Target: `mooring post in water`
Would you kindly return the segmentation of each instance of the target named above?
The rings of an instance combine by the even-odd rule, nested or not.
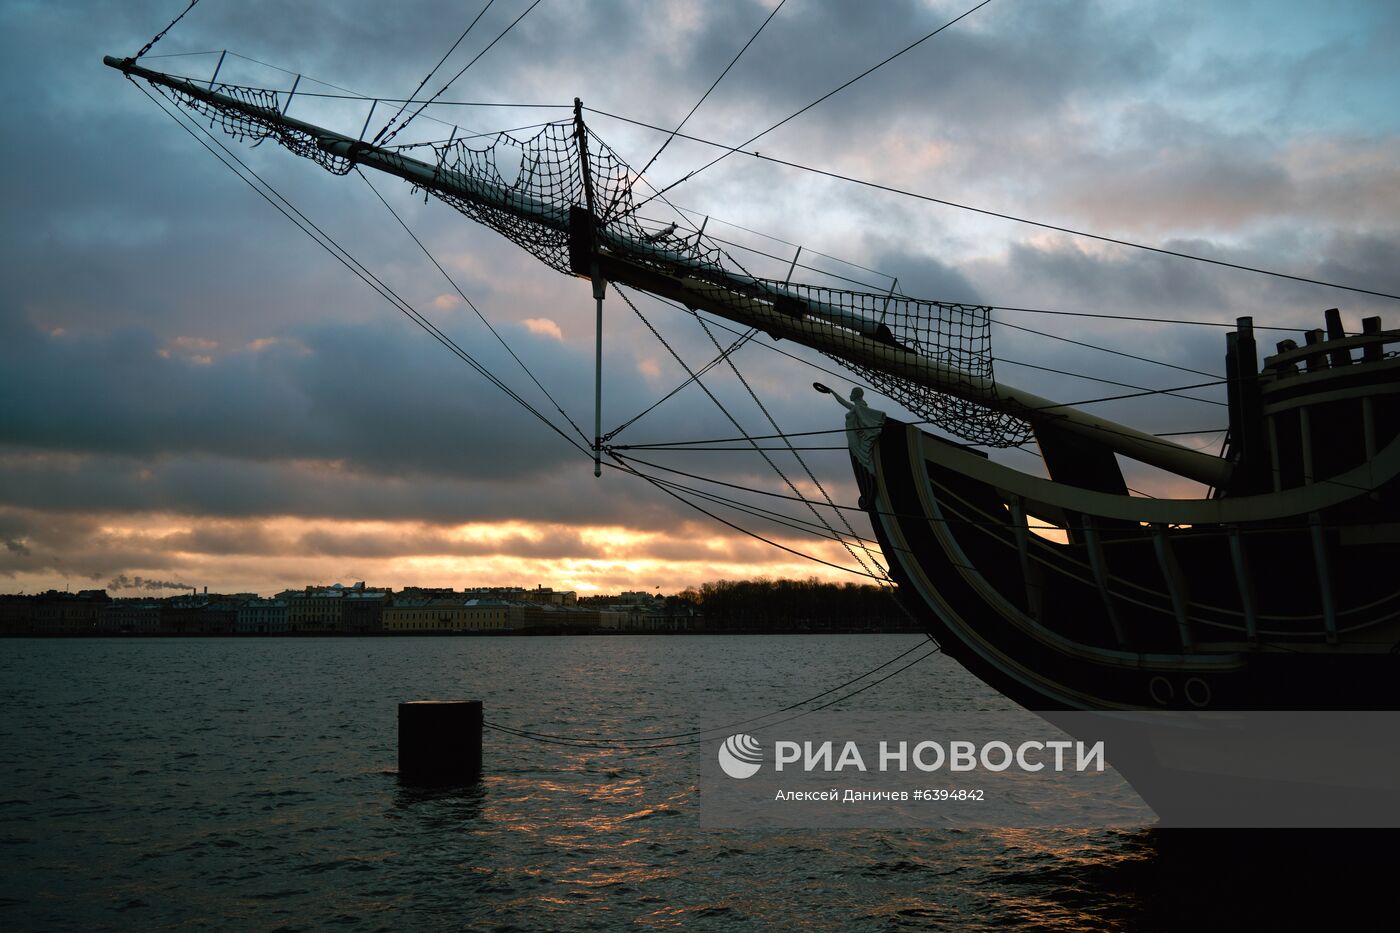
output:
[[[481,701],[418,700],[399,703],[398,708],[398,768],[400,781],[408,784],[442,786],[471,784],[479,780],[482,768],[483,705]]]

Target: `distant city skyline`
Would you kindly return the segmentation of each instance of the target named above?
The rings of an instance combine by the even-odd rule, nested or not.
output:
[[[667,446],[741,434],[694,385],[647,412],[687,375],[615,295],[605,301],[603,431],[640,417],[613,439],[717,520],[620,469],[596,479],[586,458],[412,325],[285,220],[101,59],[134,53],[185,4],[162,0],[63,3],[0,3],[1,62],[18,140],[0,153],[7,223],[0,225],[0,591],[190,585],[225,592],[274,592],[311,580],[394,580],[397,586],[446,586],[465,580],[545,580],[583,595],[757,577],[864,582],[861,545],[843,548],[755,453]],[[1398,293],[1400,283],[1400,7],[1392,3],[996,2],[746,148],[906,191],[1238,263]],[[1223,367],[1223,330],[1022,314],[1020,308],[1313,327],[1322,309],[1340,305],[1349,327],[1371,313],[1396,326],[1394,302],[1143,253],[853,185],[738,155],[667,192],[712,234],[771,254],[742,253],[756,274],[786,275],[796,257],[882,291],[994,306],[997,379],[1067,403],[1203,381]],[[668,129],[677,125],[775,5],[773,0],[700,5],[603,0],[585,5],[543,3],[457,82],[443,100],[555,107],[441,106],[413,122],[395,144],[571,119],[571,101]],[[338,86],[390,99],[410,93],[474,12],[437,0],[397,4],[204,0],[142,62],[208,78],[297,90],[291,114],[355,132],[392,114],[328,96]],[[371,180],[570,417],[592,436],[594,307],[588,283],[553,272],[498,236],[390,178]],[[972,6],[936,0],[787,3],[689,121],[685,133],[736,145]],[[357,176],[336,177],[278,147],[226,141],[252,168],[573,438],[574,432]],[[759,334],[733,356],[773,419],[787,432],[839,431],[843,412],[811,382],[851,388],[833,362]],[[1093,412],[1212,451],[1221,444],[1223,389],[1204,387],[1201,402],[1159,395],[1095,403]],[[647,299],[638,307],[693,369],[716,358],[715,345],[688,314]],[[588,110],[589,126],[639,169],[666,136]],[[776,432],[723,364],[702,379],[752,436]],[[854,507],[859,498],[844,449],[802,451],[834,503]],[[715,149],[677,137],[646,173],[660,187],[712,159]],[[521,11],[498,3],[448,65],[455,72]],[[1186,366],[1186,375],[1017,329],[1022,327]],[[1130,486],[1159,497],[1186,491],[1150,470],[1127,465]],[[771,453],[805,496],[823,496],[788,452]],[[1038,472],[1035,456],[1012,448],[996,458]],[[801,447],[839,447],[840,434],[814,433]],[[863,514],[845,511],[857,534],[871,536]],[[899,414],[896,404],[870,394],[871,406]],[[747,513],[715,500],[738,495]],[[824,366],[820,373],[772,349]]]

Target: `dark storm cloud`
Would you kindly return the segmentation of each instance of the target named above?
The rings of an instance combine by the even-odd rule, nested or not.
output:
[[[10,454],[0,458],[0,504],[23,510],[6,519],[0,510],[0,532],[38,552],[47,527],[69,527],[86,515],[155,513],[206,517],[196,545],[199,550],[239,552],[270,543],[245,527],[221,528],[219,519],[295,516],[335,520],[408,521],[447,525],[475,522],[521,521],[593,526],[621,524],[641,531],[666,531],[697,514],[644,483],[609,470],[598,480],[585,459],[527,483],[471,477],[423,476],[393,480],[318,462],[265,462],[167,455],[152,463],[125,457]],[[642,459],[674,468],[724,477],[726,453],[688,456],[646,452]],[[765,469],[732,476],[738,483],[787,492]],[[839,503],[852,503],[857,495],[848,481],[827,479],[827,488]],[[842,462],[808,457],[825,477],[841,477]],[[785,509],[780,501],[757,499],[763,507]],[[661,473],[668,479],[691,483],[682,477]],[[719,494],[734,496],[736,491],[720,489]]]
[[[299,332],[291,344],[275,343],[263,350],[239,349],[215,356],[216,347],[171,348],[149,332],[127,330],[108,335],[44,334],[11,320],[6,327],[0,370],[1,440],[9,444],[51,449],[100,450],[146,457],[175,452],[233,455],[251,458],[351,459],[357,467],[383,473],[468,472],[486,477],[527,476],[556,467],[564,447],[546,443],[542,432],[520,430],[521,415],[425,337],[406,328],[328,326]]]

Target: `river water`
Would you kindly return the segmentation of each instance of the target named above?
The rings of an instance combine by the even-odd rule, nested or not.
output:
[[[1147,830],[803,831],[705,830],[697,818],[697,774],[709,744],[625,753],[543,744],[488,731],[483,782],[470,791],[432,792],[402,788],[396,780],[396,703],[416,698],[480,698],[488,720],[549,734],[610,736],[676,733],[731,722],[787,706],[873,668],[920,641],[914,635],[483,638],[4,640],[0,649],[0,929],[544,929],[685,928],[704,929],[1157,929],[1301,917],[1304,891],[1328,890],[1323,909],[1335,920],[1357,905],[1356,845],[1344,842],[1347,870],[1323,879],[1298,853],[1338,852],[1332,837],[1275,835],[1240,858],[1220,834],[1172,839]],[[1002,710],[1012,706],[940,654],[846,702],[861,710]],[[1278,842],[1294,853],[1280,863],[1260,865]]]

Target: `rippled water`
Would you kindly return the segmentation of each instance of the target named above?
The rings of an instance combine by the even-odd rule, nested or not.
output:
[[[546,732],[611,736],[679,732],[746,718],[819,692],[899,654],[916,636],[871,636],[80,640],[0,640],[0,927],[15,929],[173,928],[298,929],[594,929],[685,926],[699,929],[1160,928],[1215,919],[1259,920],[1271,906],[1297,918],[1289,871],[1320,883],[1294,851],[1283,866],[1221,855],[1220,835],[1173,843],[1149,832],[1075,831],[708,831],[698,828],[695,786],[702,746],[624,754],[533,743],[488,732],[484,781],[467,793],[401,789],[395,777],[397,702],[417,698],[481,698],[489,720]],[[940,655],[851,700],[865,710],[1006,709],[1009,704]],[[1328,910],[1341,917],[1357,898],[1330,879]]]

